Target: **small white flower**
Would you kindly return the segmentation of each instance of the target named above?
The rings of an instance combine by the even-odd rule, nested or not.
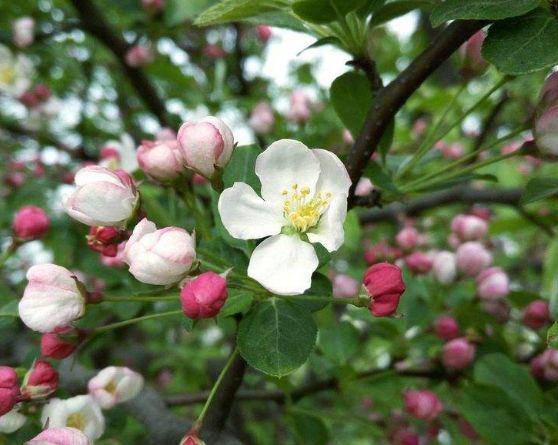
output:
[[[127,133],[123,133],[120,138],[120,140],[109,140],[104,145],[115,149],[118,153],[118,159],[115,158],[104,160],[100,163],[101,166],[109,168],[113,170],[117,169],[121,169],[129,173],[136,171],[139,167],[136,154],[136,146],[132,137]]]
[[[31,87],[32,83],[33,69],[32,61],[23,55],[14,56],[7,46],[0,45],[0,91],[11,95],[17,98]]]
[[[87,395],[82,395],[67,399],[51,399],[47,405],[43,408],[41,419],[42,425],[48,422],[49,428],[58,428],[69,427],[77,429],[81,431],[92,441],[101,437],[105,429],[105,420],[100,408],[91,396]]]
[[[0,433],[6,434],[10,434],[18,430],[25,424],[26,420],[26,416],[20,413],[17,407],[0,417]]]
[[[220,216],[225,227],[234,238],[247,240],[269,237],[260,243],[253,252],[248,269],[248,275],[276,294],[287,295],[301,294],[311,286],[311,276],[318,266],[318,258],[311,243],[320,243],[330,252],[336,251],[343,244],[344,238],[343,224],[346,217],[348,192],[351,182],[345,167],[336,155],[329,151],[320,149],[309,150],[304,144],[294,140],[281,140],[274,143],[258,156],[255,169],[261,184],[261,199],[250,186],[244,183],[236,183],[221,194],[218,205]]]
[[[42,333],[50,332],[59,327],[65,326],[84,315],[85,309],[85,299],[74,274],[65,268],[54,264],[33,265],[27,272],[28,284],[25,289],[24,294],[19,303],[18,309],[20,318],[29,328]]]
[[[116,404],[125,402],[137,396],[139,392],[143,389],[144,381],[143,377],[138,373],[126,367],[119,367],[111,366],[102,370],[94,377],[89,381],[88,386],[89,392],[102,409],[110,409]]]

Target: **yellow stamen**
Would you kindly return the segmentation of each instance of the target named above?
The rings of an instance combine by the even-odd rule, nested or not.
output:
[[[281,193],[285,198],[283,209],[285,217],[296,231],[304,233],[317,225],[323,212],[328,208],[332,195],[328,192],[324,194],[318,193],[311,199],[307,199],[311,192],[310,187],[304,187],[299,190],[298,184],[293,184],[291,192],[286,190]]]
[[[75,428],[82,431],[85,427],[86,423],[84,416],[80,413],[76,413],[69,415],[66,422],[66,426],[69,427]]]

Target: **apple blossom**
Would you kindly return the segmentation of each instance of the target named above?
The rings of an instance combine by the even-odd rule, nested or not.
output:
[[[454,253],[447,251],[441,251],[435,253],[432,258],[432,273],[436,281],[442,284],[447,285],[455,281],[457,274],[457,270],[456,257]]]
[[[250,116],[249,123],[250,127],[258,134],[263,134],[261,135],[269,134],[273,128],[275,121],[273,110],[270,105],[266,102],[260,102],[253,108]]]
[[[523,311],[523,324],[528,327],[532,329],[536,330],[541,328],[550,322],[550,314],[549,305],[547,301],[543,300],[535,300],[526,306]]]
[[[26,374],[21,387],[21,392],[24,399],[32,400],[45,398],[55,392],[58,386],[58,382],[59,378],[58,373],[52,366],[51,364],[43,360],[36,360]]]
[[[401,295],[405,292],[405,285],[403,281],[401,270],[397,266],[387,263],[377,263],[367,269],[365,273],[363,282],[366,289],[371,298],[369,309],[374,316],[380,317],[393,315],[397,309]]]
[[[218,205],[219,214],[226,229],[234,238],[247,240],[269,237],[260,243],[253,251],[248,268],[248,275],[274,293],[285,295],[301,294],[311,286],[311,277],[320,262],[311,243],[320,243],[330,252],[336,251],[343,244],[344,238],[343,224],[346,216],[348,192],[351,183],[345,167],[336,155],[326,150],[318,149],[310,150],[302,143],[292,140],[281,140],[274,143],[257,157],[255,171],[261,182],[261,199],[248,184],[237,182],[221,194]]]
[[[53,398],[44,407],[41,414],[41,421],[44,425],[48,422],[49,428],[62,428],[67,427],[74,428],[79,430],[88,437],[91,442],[101,437],[105,429],[105,420],[100,408],[95,401],[90,395],[81,395],[66,399]]]
[[[156,132],[155,136],[155,140],[160,142],[175,141],[176,141],[177,137],[177,135],[175,131],[170,128],[166,127],[162,127]]]
[[[444,157],[448,159],[453,160],[459,159],[463,155],[464,151],[464,149],[462,145],[458,143],[452,143],[454,144],[445,145],[442,150],[442,153]]]
[[[139,167],[136,152],[136,145],[132,137],[128,133],[123,133],[118,140],[107,140],[100,152],[101,162],[98,164],[111,170],[117,170],[121,169],[130,174],[136,171]]]
[[[297,90],[292,93],[290,99],[290,105],[286,115],[287,120],[298,123],[303,123],[309,120],[311,113],[311,100],[307,93],[301,90]]]
[[[470,241],[459,246],[456,252],[456,257],[457,267],[460,272],[467,276],[475,276],[488,267],[492,262],[492,255],[480,242]]]
[[[194,319],[211,318],[216,316],[225,303],[228,296],[227,285],[227,279],[213,272],[209,271],[202,274],[186,282],[180,293],[180,298],[184,314],[188,317]]]
[[[0,45],[0,91],[15,97],[19,97],[32,86],[31,78],[33,77],[33,64],[30,59],[23,55],[19,54],[14,56],[10,49],[3,45]]]
[[[461,370],[469,366],[472,362],[474,360],[476,349],[475,345],[471,343],[464,337],[460,337],[449,341],[444,345],[442,353],[442,363],[446,368],[456,370]]]
[[[408,226],[401,229],[395,238],[397,245],[402,249],[408,251],[412,250],[418,245],[420,238],[419,233],[417,229],[411,226]]]
[[[407,390],[404,394],[405,409],[413,416],[430,422],[437,418],[443,410],[443,405],[437,395],[430,391],[426,390]]]
[[[61,326],[65,326],[84,315],[85,309],[86,291],[73,273],[63,267],[52,264],[33,265],[27,272],[28,283],[19,304],[19,316],[28,327],[36,331],[44,333],[50,332]]]
[[[356,280],[348,275],[344,274],[337,274],[332,278],[333,292],[333,296],[341,298],[348,298],[355,297],[359,291],[360,283]]]
[[[125,402],[136,397],[143,388],[144,380],[140,374],[126,367],[120,367],[110,366],[102,370],[88,382],[88,389],[91,396],[102,409],[109,409],[117,404]]]
[[[184,229],[176,227],[168,227],[157,230],[156,225],[144,218],[136,225],[131,236],[125,245],[124,258],[129,267],[129,271],[137,280],[147,284],[166,285],[178,283],[187,275],[195,264],[196,255],[194,237],[189,235]]]
[[[434,325],[434,331],[437,336],[444,340],[448,341],[458,337],[459,333],[459,326],[457,322],[453,317],[447,316],[441,316],[435,320]]]
[[[180,127],[177,138],[185,165],[203,176],[211,179],[214,176],[216,169],[221,169],[225,167],[229,161],[232,155],[234,147],[234,139],[232,131],[221,119],[211,116],[196,122],[186,122]]]
[[[433,260],[428,254],[421,252],[414,252],[404,258],[405,265],[413,272],[417,274],[423,274],[428,273],[431,269],[433,264]]]
[[[7,434],[12,434],[23,426],[27,420],[26,416],[19,412],[19,408],[15,407],[4,415],[0,415],[0,433]]]
[[[91,445],[91,442],[87,436],[78,429],[69,427],[62,428],[50,428],[43,431],[25,444],[26,445]]]
[[[76,173],[75,178],[76,189],[70,195],[66,196],[63,202],[64,207],[69,216],[89,226],[108,226],[123,227],[126,223],[136,212],[139,202],[139,195],[133,180],[127,173],[121,170],[113,172],[106,168],[97,166],[89,166],[81,169]]]
[[[484,300],[496,300],[505,297],[509,292],[509,280],[507,275],[500,267],[492,267],[480,273],[476,280],[477,288],[477,295]]]
[[[48,232],[49,224],[49,219],[44,210],[39,207],[33,206],[24,206],[17,211],[13,219],[12,228],[16,238],[27,241],[40,238]]]
[[[34,19],[28,16],[24,16],[17,19],[12,23],[13,37],[13,41],[16,46],[20,48],[26,47],[32,44],[34,40],[34,36],[36,23]]]
[[[140,168],[149,176],[160,181],[167,181],[175,179],[184,171],[183,160],[177,141],[143,141],[137,152],[137,158]]]
[[[127,64],[131,67],[137,68],[142,67],[148,65],[154,61],[155,55],[150,45],[142,44],[136,44],[127,51],[125,55],[125,60]]]
[[[462,241],[473,241],[482,239],[487,234],[488,226],[485,220],[473,215],[458,215],[452,220],[451,229]]]
[[[20,396],[20,389],[17,380],[17,374],[13,368],[5,366],[0,366],[0,417],[11,411],[17,402]]]
[[[41,338],[41,352],[42,356],[57,359],[63,359],[69,356],[73,353],[84,337],[85,333],[79,329],[72,327],[60,327],[51,332],[43,334]]]
[[[552,381],[558,381],[558,350],[552,348],[548,348],[542,353],[535,357],[531,362],[531,370],[533,374],[536,378]]]

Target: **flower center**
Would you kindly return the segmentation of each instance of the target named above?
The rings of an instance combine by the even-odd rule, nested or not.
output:
[[[304,187],[300,188],[297,184],[293,184],[290,190],[284,190],[282,193],[285,199],[283,209],[285,218],[289,221],[290,225],[295,231],[304,233],[317,225],[323,212],[327,209],[331,200],[332,194],[328,192],[324,194],[318,193],[309,199],[310,191],[309,187]]]
[[[108,392],[112,394],[115,394],[116,392],[117,386],[115,382],[114,381],[110,381],[105,387],[104,389]]]
[[[85,418],[82,413],[74,413],[67,417],[66,427],[70,427],[75,428],[81,431],[85,428],[86,425]]]
[[[12,84],[13,81],[15,77],[15,69],[12,67],[7,65],[3,65],[5,66],[0,67],[0,83],[3,84],[8,85]]]

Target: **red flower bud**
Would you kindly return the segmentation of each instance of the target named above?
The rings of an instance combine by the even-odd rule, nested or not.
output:
[[[122,239],[126,238],[127,232],[118,229],[114,227],[100,226],[92,226],[87,237],[87,243],[89,248],[106,256],[112,257],[116,256],[118,249],[118,245]]]
[[[415,252],[405,257],[404,261],[406,266],[413,272],[417,274],[424,274],[429,272],[433,265],[433,261],[431,257],[424,253],[420,252]]]
[[[437,395],[427,390],[418,391],[410,390],[405,392],[404,396],[405,406],[408,413],[414,417],[429,421],[433,421],[443,411],[443,405]]]
[[[50,98],[51,94],[51,92],[48,86],[44,84],[37,84],[34,90],[35,95],[41,102],[45,102],[46,101]]]
[[[17,374],[13,368],[5,366],[0,366],[0,416],[2,416],[11,410],[17,402],[20,395],[20,390],[17,381]]]
[[[25,376],[21,390],[23,397],[27,399],[33,399],[44,398],[55,392],[58,386],[58,373],[49,362],[42,360],[36,360]]]
[[[269,26],[263,25],[258,25],[256,28],[256,33],[258,38],[261,42],[265,43],[271,38],[272,34],[271,28]]]
[[[84,332],[73,327],[61,327],[50,333],[43,334],[41,338],[41,354],[45,357],[57,359],[63,359],[69,356],[73,353],[84,337]]]
[[[447,341],[456,338],[459,334],[459,327],[456,320],[452,317],[448,316],[442,316],[437,319],[434,323],[434,331],[438,337],[442,339]]]
[[[445,344],[443,348],[442,361],[445,367],[449,369],[461,370],[467,367],[471,364],[475,357],[476,347],[465,338],[461,338],[453,339]]]
[[[193,319],[210,318],[217,315],[224,304],[228,295],[226,279],[211,271],[203,273],[185,284],[181,291],[180,297],[183,311],[186,316]]]
[[[535,330],[539,329],[549,323],[550,319],[550,314],[548,302],[544,300],[535,300],[525,307],[523,313],[523,324],[528,327]]]
[[[469,39],[463,46],[461,51],[463,56],[463,66],[462,70],[463,76],[467,79],[478,76],[484,73],[488,67],[488,63],[482,56],[481,51],[483,43],[486,37],[486,33],[482,30],[480,30]]]
[[[40,238],[48,231],[49,225],[49,219],[43,209],[35,206],[25,206],[18,210],[15,215],[12,226],[15,237],[22,240],[32,240]]]
[[[374,316],[388,316],[394,314],[397,309],[401,295],[405,292],[405,286],[400,269],[396,266],[388,263],[379,263],[370,267],[365,273],[363,282],[371,298],[369,309]]]

